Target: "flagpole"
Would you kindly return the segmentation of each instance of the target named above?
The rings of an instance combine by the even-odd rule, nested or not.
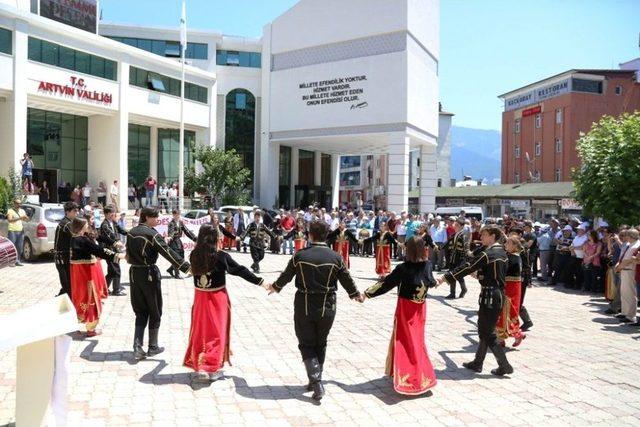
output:
[[[186,38],[186,7],[185,0],[182,0],[182,5],[181,26],[180,30],[181,34],[181,61],[180,106],[179,148],[179,173],[178,182],[179,204],[179,208],[182,212],[184,208],[184,201],[185,197],[184,190],[184,105],[185,83],[185,54],[187,41]]]

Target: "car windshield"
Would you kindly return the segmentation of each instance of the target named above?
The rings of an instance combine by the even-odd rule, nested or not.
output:
[[[57,222],[61,221],[65,214],[64,215],[64,210],[61,208],[57,208],[53,209],[45,209],[44,214],[45,219],[48,221],[53,222]]]

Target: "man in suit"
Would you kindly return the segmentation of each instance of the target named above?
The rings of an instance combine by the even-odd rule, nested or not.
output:
[[[104,208],[105,219],[100,226],[98,233],[98,242],[102,244],[105,248],[118,252],[120,249],[124,248],[124,244],[120,241],[120,235],[126,236],[126,231],[116,221],[117,213],[114,206],[110,205]],[[108,273],[105,277],[107,284],[107,288],[112,283],[112,290],[110,294],[116,296],[125,296],[126,294],[121,284],[121,271],[118,259],[114,260],[106,260]]]

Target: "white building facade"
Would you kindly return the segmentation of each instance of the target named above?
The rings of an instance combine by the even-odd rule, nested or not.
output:
[[[302,206],[316,202],[327,207],[339,205],[340,155],[386,155],[386,208],[406,211],[409,193],[409,152],[417,149],[420,157],[420,210],[434,209],[436,179],[436,147],[438,125],[439,2],[435,0],[303,0],[265,27],[262,39],[230,37],[217,32],[189,30],[186,58],[185,117],[185,165],[178,165],[180,98],[179,30],[97,22],[96,1],[27,0],[0,0],[0,167],[2,171],[18,166],[23,153],[29,152],[35,161],[35,181],[47,180],[50,186],[64,183],[79,184],[118,181],[121,206],[126,206],[127,183],[139,184],[150,174],[162,182],[176,181],[180,167],[193,167],[193,149],[197,144],[236,150],[252,173],[253,200],[262,206]],[[81,5],[83,13],[59,14],[51,12]]]

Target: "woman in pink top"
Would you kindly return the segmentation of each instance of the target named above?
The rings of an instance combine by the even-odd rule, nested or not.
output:
[[[583,269],[584,279],[584,291],[599,291],[601,288],[600,280],[601,274],[601,261],[600,256],[602,249],[602,244],[599,240],[597,232],[593,230],[589,232],[588,240],[584,247]]]

